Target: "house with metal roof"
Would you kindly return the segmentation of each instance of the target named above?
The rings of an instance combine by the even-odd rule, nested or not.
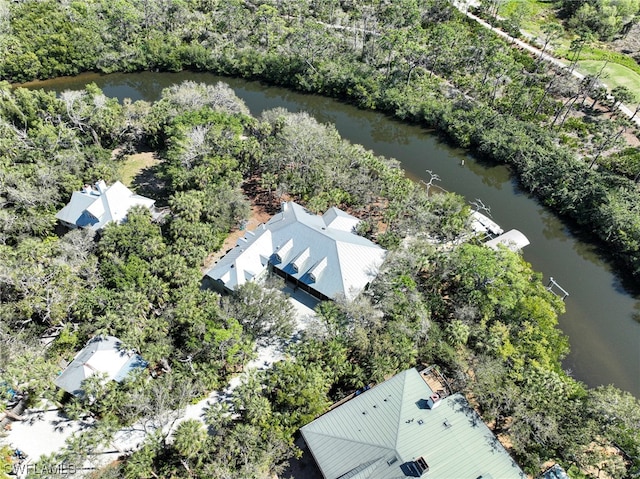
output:
[[[238,240],[237,245],[210,270],[206,274],[220,291],[231,291],[248,281],[258,280],[268,269],[305,291],[322,300],[343,296],[350,300],[359,294],[375,277],[386,255],[386,250],[354,232],[358,219],[335,207],[329,209],[321,216],[312,214],[293,201],[282,204],[282,211],[268,221]]]
[[[433,391],[416,369],[409,369],[358,395],[301,428],[302,435],[325,479],[393,479],[409,477],[423,477],[433,479],[523,479],[527,477],[460,393],[447,396],[444,392]]]
[[[73,192],[70,202],[56,214],[56,218],[64,225],[70,228],[82,227],[96,231],[101,229],[110,222],[120,223],[125,220],[129,210],[136,206],[142,206],[151,210],[154,206],[155,200],[135,194],[121,182],[117,181],[107,188],[105,181],[101,180],[93,187],[85,185],[82,190]]]
[[[76,355],[74,359],[54,381],[57,386],[75,396],[83,395],[82,382],[86,379],[96,374],[101,374],[105,376],[106,380],[123,381],[131,371],[140,368],[144,368],[148,365],[139,355],[127,350],[123,349],[119,339],[112,336],[96,336],[89,341],[85,347]]]

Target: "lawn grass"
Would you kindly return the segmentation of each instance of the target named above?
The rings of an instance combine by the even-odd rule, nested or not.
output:
[[[131,186],[136,176],[144,169],[159,163],[157,159],[152,152],[144,152],[131,155],[128,155],[127,159],[123,161],[119,169],[120,176],[122,183],[129,187]]]
[[[603,48],[598,45],[593,45],[582,49],[577,70],[586,74],[597,74],[606,60],[610,61],[603,71],[606,77],[602,80],[610,89],[622,85],[628,87],[636,96],[636,105],[640,100],[640,65],[627,55]],[[561,23],[556,14],[556,7],[552,1],[546,0],[507,0],[500,9],[499,15],[507,18],[514,14],[518,8],[524,8],[527,12],[522,20],[521,29],[525,34],[533,38],[542,38],[544,34],[541,29],[550,22]],[[551,46],[555,56],[560,59],[566,59],[571,57],[569,50],[572,38],[576,36],[568,32],[563,37],[555,40]]]
[[[515,14],[518,8],[524,8],[527,12],[522,21],[521,30],[538,37],[541,33],[541,29],[544,24],[550,21],[557,21],[554,9],[553,4],[537,0],[509,0],[502,5],[499,11],[500,17],[508,18]]]
[[[640,75],[640,65],[634,59],[627,55],[595,46],[583,49],[580,56],[580,60],[598,60],[602,61],[607,60],[611,63],[619,64],[633,70],[636,74]]]
[[[604,69],[602,81],[611,89],[617,86],[625,86],[631,90],[636,96],[636,100],[631,106],[637,105],[640,100],[640,74],[623,65],[609,62]],[[594,75],[598,73],[605,63],[605,61],[591,60],[580,60],[577,66],[578,71]]]

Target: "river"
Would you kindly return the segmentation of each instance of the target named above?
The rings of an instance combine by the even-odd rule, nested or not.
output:
[[[255,82],[220,77],[203,73],[161,73],[145,72],[130,74],[84,74],[77,77],[56,79],[28,85],[56,91],[83,88],[88,82],[95,82],[107,96],[152,101],[158,99],[162,89],[185,79],[209,83],[223,81],[228,83],[245,102],[254,115],[275,107],[283,107],[291,111],[306,111],[322,122],[334,124],[342,136],[354,143],[359,143],[379,154],[399,160],[409,176],[415,179],[427,178],[426,170],[431,170],[441,178],[439,185],[449,191],[455,191],[470,201],[478,199],[490,207],[492,218],[506,230],[514,228],[523,232],[532,243],[524,249],[524,257],[538,271],[543,272],[545,285],[551,276],[571,294],[566,300],[566,313],[560,317],[560,327],[570,338],[571,352],[562,364],[576,378],[591,386],[611,384],[640,396],[640,295],[629,292],[607,264],[598,255],[594,246],[579,239],[552,213],[519,189],[506,167],[477,161],[465,151],[449,147],[438,140],[436,136],[422,128],[395,121],[379,113],[366,111],[315,95],[305,95]]]

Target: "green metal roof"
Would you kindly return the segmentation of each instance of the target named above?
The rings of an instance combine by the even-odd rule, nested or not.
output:
[[[433,392],[415,369],[410,369],[361,394],[303,427],[301,432],[326,479],[390,479],[412,477],[413,461],[423,456],[430,469],[421,476],[427,479],[496,479],[527,478],[462,395],[457,394],[441,399],[433,410],[427,407],[427,401]]]

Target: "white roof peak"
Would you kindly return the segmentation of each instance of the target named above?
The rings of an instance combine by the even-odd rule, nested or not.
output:
[[[85,227],[95,231],[102,228],[107,224],[111,222],[121,223],[126,217],[129,210],[135,206],[143,206],[151,209],[156,201],[136,194],[119,181],[114,182],[111,186],[107,186],[103,179],[96,183],[96,190],[86,185],[79,191],[74,192],[69,203],[55,215],[59,220],[74,227]]]
[[[236,248],[220,260],[206,275],[221,282],[231,291],[245,281],[245,276],[240,270],[239,258],[243,258],[241,267],[258,275],[268,267],[262,258],[268,258],[274,268],[278,269],[289,279],[306,284],[321,297],[333,298],[342,295],[351,300],[360,293],[375,276],[387,252],[367,239],[352,233],[359,220],[337,208],[331,208],[322,216],[314,215],[295,202],[283,203],[281,212],[256,229],[253,237],[246,236],[242,248]],[[235,272],[231,266],[235,261]]]

